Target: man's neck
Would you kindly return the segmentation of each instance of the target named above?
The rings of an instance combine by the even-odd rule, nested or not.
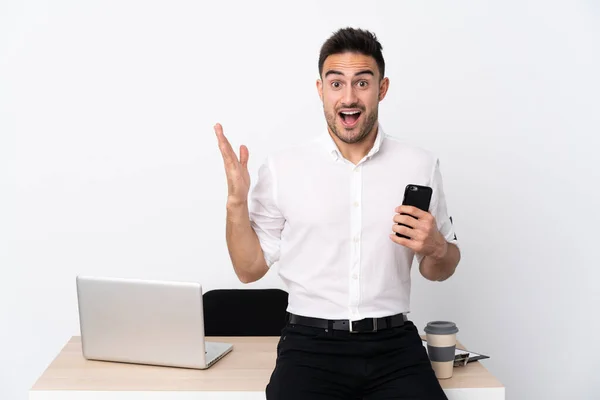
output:
[[[334,134],[329,130],[330,135],[336,144],[342,155],[346,159],[356,165],[366,156],[373,147],[377,136],[378,128],[377,122],[369,133],[361,142],[349,144],[342,141]]]

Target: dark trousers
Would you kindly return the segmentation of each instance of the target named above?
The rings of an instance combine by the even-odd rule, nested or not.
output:
[[[336,399],[353,400],[357,399],[372,400],[386,399],[419,400],[448,400],[436,378],[416,327],[410,320],[402,326],[371,333],[351,333],[347,331],[338,331],[288,324],[283,330],[277,349],[277,358],[276,365],[266,389],[266,400],[315,400]]]

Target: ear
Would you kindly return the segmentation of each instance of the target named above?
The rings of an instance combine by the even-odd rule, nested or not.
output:
[[[316,84],[319,96],[321,100],[322,102],[323,100],[323,84],[321,79],[317,79]]]
[[[379,101],[382,101],[385,97],[389,87],[389,78],[385,77],[380,83],[379,97]]]

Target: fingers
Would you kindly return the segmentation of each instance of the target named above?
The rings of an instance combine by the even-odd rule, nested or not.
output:
[[[409,215],[395,214],[393,218],[393,222],[404,224],[412,228],[414,228],[418,225],[419,221],[419,220],[416,219]]]
[[[249,157],[249,153],[248,149],[245,145],[241,145],[240,148],[240,161],[241,165],[245,168],[247,168],[248,161]]]
[[[398,236],[394,233],[393,233],[389,235],[389,236],[392,241],[398,244],[413,250],[414,244],[414,240],[403,238]]]
[[[392,227],[392,231],[406,236],[413,240],[419,240],[423,239],[423,234],[424,233],[419,230],[415,229],[402,225],[394,224]]]
[[[238,161],[237,157],[231,145],[225,136],[221,124],[217,123],[214,127],[215,132],[218,140],[219,148],[224,159],[225,163],[230,164],[234,163]]]
[[[408,228],[400,227],[406,229],[406,231],[401,229],[401,234],[405,234],[409,239],[397,236],[395,232],[389,235],[390,239],[394,242],[407,248],[419,253],[423,250],[423,242],[414,238],[409,237],[411,236],[407,235],[408,231],[412,231]]]
[[[395,212],[402,214],[402,213],[411,215],[412,216],[418,219],[427,219],[431,214],[420,209],[416,207],[403,205],[396,208]]]

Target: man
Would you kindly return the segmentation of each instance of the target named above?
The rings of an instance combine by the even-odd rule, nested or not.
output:
[[[363,30],[347,28],[334,33],[321,47],[317,85],[327,124],[327,131],[315,140],[273,155],[260,167],[258,180],[249,203],[248,149],[241,145],[239,161],[218,123],[215,129],[225,165],[228,184],[226,239],[235,272],[242,282],[253,282],[261,278],[275,262],[279,262],[279,273],[289,292],[289,319],[277,347],[277,362],[266,390],[267,399],[446,399],[432,368],[415,325],[405,317],[409,310],[411,263],[416,255],[421,275],[430,280],[443,281],[453,274],[461,257],[446,206],[438,160],[427,151],[405,144],[385,134],[378,121],[378,103],[384,99],[389,86],[380,44],[374,34]],[[433,193],[429,212],[401,205],[405,187],[409,184],[432,186]]]

